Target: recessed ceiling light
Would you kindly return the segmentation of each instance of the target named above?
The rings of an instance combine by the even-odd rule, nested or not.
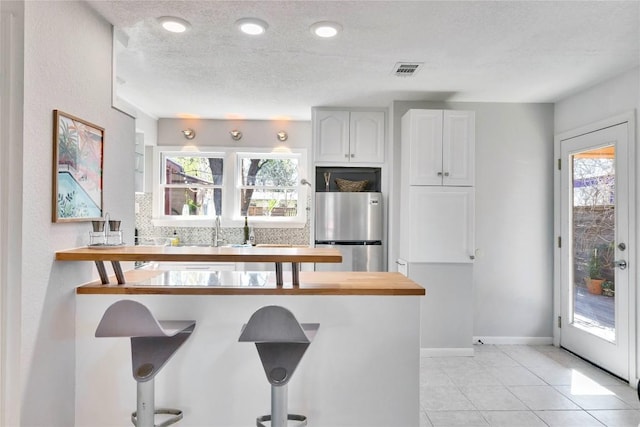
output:
[[[268,25],[265,21],[255,18],[243,18],[235,22],[236,24],[241,31],[247,34],[252,35],[260,35],[266,32]]]
[[[185,32],[187,30],[191,27],[191,24],[187,21],[183,19],[175,17],[167,16],[163,16],[158,19],[164,29],[170,32],[179,33]]]
[[[310,27],[311,32],[318,37],[325,38],[331,38],[337,36],[342,30],[342,26],[338,23],[327,21],[322,21],[314,24]]]

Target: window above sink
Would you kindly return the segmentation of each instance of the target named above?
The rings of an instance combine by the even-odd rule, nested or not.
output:
[[[250,148],[192,147],[155,147],[154,161],[153,224],[157,226],[209,226],[218,214],[224,227],[242,227],[246,215],[253,227],[303,227],[307,221],[308,188],[299,182],[306,176],[306,149],[292,149],[285,151],[273,151],[257,148]]]

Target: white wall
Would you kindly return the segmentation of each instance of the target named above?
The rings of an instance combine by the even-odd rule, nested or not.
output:
[[[392,149],[394,176],[391,195],[391,243],[389,265],[394,266],[398,251],[399,212],[398,208],[400,157],[400,119],[408,109],[417,108],[473,110],[476,114],[476,246],[480,251],[473,265],[473,318],[473,335],[477,337],[492,337],[497,340],[507,337],[520,342],[539,342],[552,336],[552,298],[553,174],[553,104],[460,103],[412,102],[397,101],[392,106],[391,138],[394,142]],[[429,299],[429,283],[425,282],[427,293],[425,299]],[[467,306],[467,301],[463,301],[461,306]]]
[[[158,120],[158,146],[180,146],[184,145],[238,147],[274,147],[283,146],[293,148],[302,148],[311,149],[311,121],[278,121],[256,120],[225,120],[203,119],[163,119]],[[194,129],[196,133],[194,140],[187,140],[180,131],[188,128]],[[242,140],[234,141],[231,137],[229,132],[236,129],[243,133]],[[288,133],[288,140],[282,143],[277,139],[276,135],[281,129]],[[309,150],[307,158],[311,159],[312,154]]]
[[[91,263],[66,263],[54,261],[56,250],[87,244],[89,227],[87,223],[51,223],[52,155],[52,110],[59,109],[105,128],[104,159],[104,207],[113,219],[122,219],[126,241],[133,241],[134,215],[133,167],[134,127],[133,119],[111,108],[111,27],[84,2],[25,2],[24,65],[24,140],[14,142],[22,145],[24,160],[20,172],[23,176],[21,241],[16,242],[16,248],[22,246],[21,282],[10,284],[21,288],[21,299],[9,303],[19,305],[21,310],[19,323],[10,326],[21,331],[19,366],[21,407],[19,426],[74,426],[75,362],[75,302],[74,287],[98,276]]]
[[[554,133],[558,134],[623,113],[638,107],[640,71],[638,67],[614,78],[565,99],[559,101],[555,104]]]

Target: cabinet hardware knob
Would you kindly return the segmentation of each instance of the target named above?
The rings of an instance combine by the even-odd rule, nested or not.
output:
[[[438,176],[442,176],[443,175],[442,172],[438,172],[437,175]]]
[[[351,154],[351,158],[354,158],[355,156],[355,154]]]
[[[446,177],[450,176],[449,175],[449,172],[445,172],[444,175]]]
[[[350,156],[347,154],[344,155],[346,159],[347,158]]]

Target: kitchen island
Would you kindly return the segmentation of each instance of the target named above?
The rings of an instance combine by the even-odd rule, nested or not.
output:
[[[115,301],[129,299],[144,303],[160,320],[193,320],[197,322],[194,333],[156,378],[156,405],[181,408],[185,413],[181,426],[214,426],[235,427],[255,425],[255,418],[270,412],[270,389],[254,345],[238,342],[241,328],[255,311],[264,305],[280,305],[290,310],[301,323],[320,323],[320,329],[289,384],[289,412],[307,415],[309,426],[379,426],[419,426],[419,298],[425,290],[399,273],[331,272],[300,272],[298,285],[292,285],[286,272],[284,286],[276,284],[275,272],[213,272],[150,270],[124,272],[125,284],[102,284],[102,280],[78,287],[76,298],[76,426],[101,426],[128,425],[130,413],[135,409],[136,387],[132,374],[129,339],[98,339],[94,337],[96,327],[104,311]],[[285,262],[300,254],[275,251],[270,254]],[[103,255],[110,250],[101,250],[99,257],[109,262],[115,255]],[[209,254],[205,260],[218,260],[217,254]],[[165,253],[163,249],[164,261],[177,260]],[[193,252],[202,257],[202,251],[193,247]],[[182,249],[177,256],[185,260]],[[158,256],[146,254],[146,260]],[[336,254],[324,253],[328,258]]]

